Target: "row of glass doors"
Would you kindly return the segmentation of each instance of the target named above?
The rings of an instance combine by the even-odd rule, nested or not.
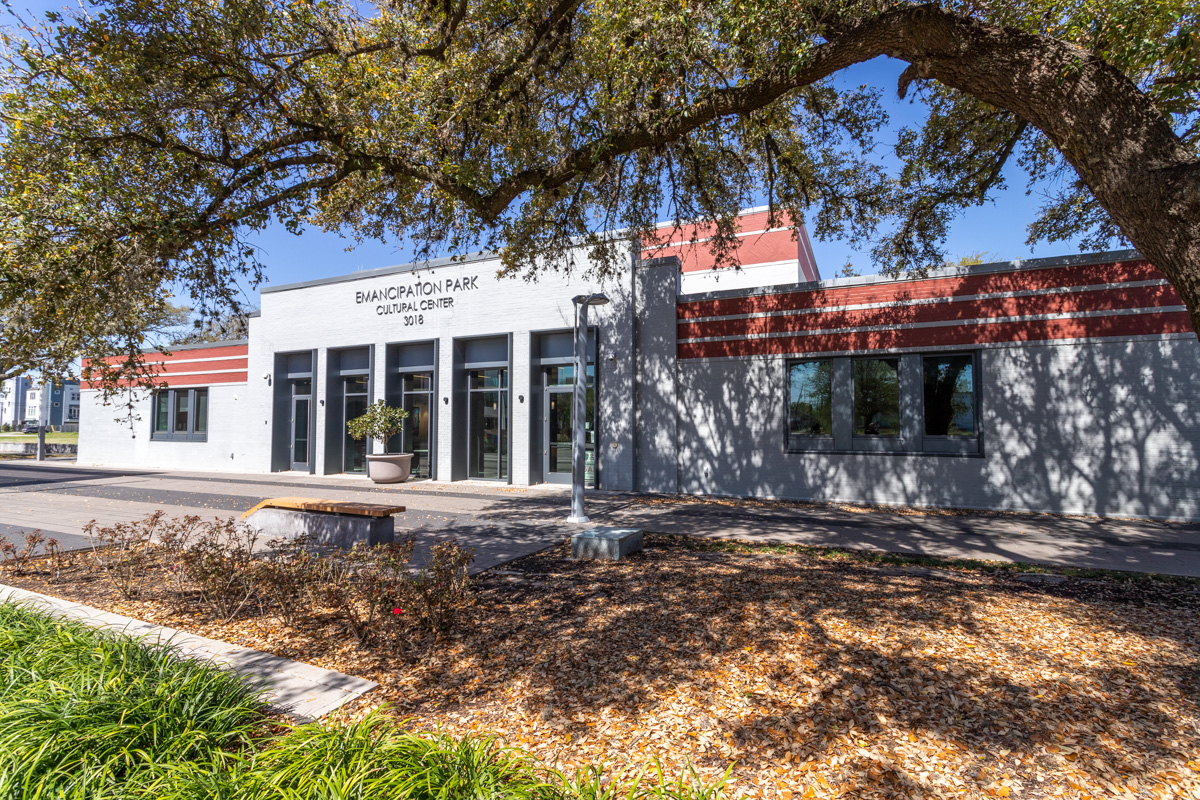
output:
[[[511,424],[508,368],[474,369],[468,375],[467,453],[469,479],[502,480],[509,479],[509,432]],[[547,482],[570,483],[571,477],[573,398],[575,375],[574,366],[554,366],[543,369],[543,474]],[[412,474],[414,478],[431,478],[431,413],[434,408],[433,375],[429,371],[403,374],[401,385],[401,404],[409,413],[401,441],[392,443],[392,450],[413,453]],[[290,458],[292,470],[308,471],[311,455],[311,379],[291,380]],[[595,486],[596,443],[594,365],[588,365],[585,412],[585,481],[588,486]],[[364,414],[369,403],[369,379],[365,376],[343,377],[342,431],[348,421]],[[353,439],[343,435],[343,472],[364,472],[367,442]]]

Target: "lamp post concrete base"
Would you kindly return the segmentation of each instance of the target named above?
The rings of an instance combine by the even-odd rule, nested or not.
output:
[[[571,538],[572,558],[580,560],[606,560],[617,561],[626,556],[643,549],[643,533],[641,529],[602,526],[575,534]]]

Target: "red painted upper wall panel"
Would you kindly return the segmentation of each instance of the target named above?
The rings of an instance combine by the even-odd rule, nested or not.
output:
[[[799,287],[768,293],[751,292],[677,304],[678,356],[682,359],[880,350],[1076,338],[1175,334],[1192,330],[1178,294],[1152,266],[1143,260],[1036,268],[824,288]]]
[[[739,225],[740,232],[736,254],[737,263],[742,267],[789,261],[798,261],[803,280],[820,280],[804,227],[793,230],[791,219],[785,214],[778,215],[776,223],[782,227],[768,229],[768,215],[765,211],[740,216]],[[663,239],[644,248],[641,256],[646,259],[673,256],[680,258],[681,271],[685,273],[715,269],[715,258],[710,251],[709,240],[715,230],[710,226],[683,225],[677,230],[672,224],[660,227]]]
[[[248,345],[238,344],[175,350],[167,355],[155,351],[144,354],[145,363],[153,369],[155,382],[167,386],[200,386],[214,384],[239,383],[247,381]],[[95,388],[96,384],[90,381],[83,381],[80,388],[87,389]],[[83,360],[84,374],[87,374],[88,360]],[[109,363],[118,363],[120,358],[108,358]]]

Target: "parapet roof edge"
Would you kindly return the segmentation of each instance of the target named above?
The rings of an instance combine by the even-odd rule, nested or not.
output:
[[[499,258],[499,251],[481,251],[459,256],[451,256],[376,268],[355,272],[348,275],[335,276],[262,288],[259,295],[359,280],[454,265],[490,260]]]
[[[241,346],[249,344],[249,339],[245,338],[236,340],[227,340],[215,342],[206,342],[191,344],[174,345],[164,346],[164,349],[171,353],[182,350],[188,350],[207,349],[223,347]],[[153,347],[141,349],[141,353],[154,353],[161,352],[159,348]]]
[[[1004,272],[1031,270],[1042,268],[1072,266],[1136,260],[1142,260],[1143,256],[1137,250],[1128,249],[1114,251],[1016,260],[930,270],[925,273],[892,277],[876,275],[829,279],[823,281],[773,285],[762,287],[722,290],[686,294],[680,293],[679,298],[688,302],[804,291],[811,291],[877,284],[900,283],[912,281]]]

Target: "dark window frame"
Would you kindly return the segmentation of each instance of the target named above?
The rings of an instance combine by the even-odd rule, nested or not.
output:
[[[170,388],[157,390],[151,395],[150,437],[152,441],[206,441],[209,425],[209,413],[211,409],[211,394],[208,386]],[[187,430],[182,432],[175,432],[177,398],[182,392],[187,394],[188,419]],[[197,413],[197,395],[202,392],[206,395],[204,431],[196,431]],[[167,426],[165,431],[157,431],[158,405],[164,397],[167,404]]]
[[[834,449],[835,440],[837,391],[835,362],[837,358],[827,357],[811,357],[807,358],[789,359],[785,362],[784,381],[784,393],[785,405],[784,422],[785,448],[790,452],[819,452]],[[829,362],[830,366],[830,434],[793,434],[791,430],[791,379],[793,367],[801,364]]]
[[[908,456],[953,456],[982,457],[984,453],[983,395],[985,388],[981,352],[976,349],[948,350],[932,349],[927,351],[832,354],[814,353],[782,360],[782,419],[783,449],[785,453],[798,455],[818,453],[845,455],[869,454]],[[971,359],[975,430],[974,435],[942,436],[925,434],[924,373],[925,358],[969,355]],[[892,358],[899,360],[899,434],[884,436],[861,436],[854,433],[854,394],[853,363],[859,359]],[[791,434],[791,370],[795,364],[831,361],[831,419],[832,435]]]
[[[920,378],[920,403],[919,437],[921,445],[921,452],[943,454],[963,454],[974,455],[982,452],[982,425],[981,414],[982,392],[982,375],[980,369],[979,351],[951,350],[924,352],[917,354]],[[973,418],[975,430],[973,434],[965,435],[926,434],[925,404],[925,359],[932,358],[961,356],[966,355],[971,357]]]

